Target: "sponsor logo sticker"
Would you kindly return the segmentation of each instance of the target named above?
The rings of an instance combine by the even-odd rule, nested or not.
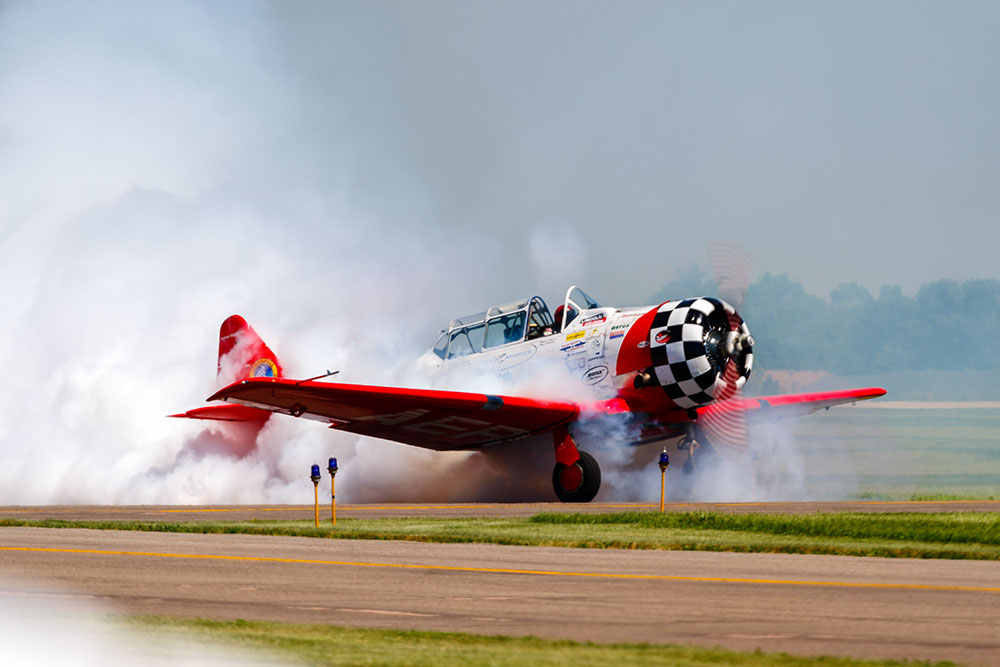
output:
[[[615,339],[623,337],[625,335],[625,331],[624,330],[620,330],[615,332],[615,331],[611,332],[610,336],[608,337],[611,339]]]
[[[606,321],[606,316],[602,313],[585,318],[581,322],[581,326],[584,327],[588,326],[602,323]]]
[[[584,336],[585,332],[583,331],[580,331],[572,333],[566,335],[565,339],[567,342],[578,339]]]
[[[579,341],[562,346],[559,351],[565,352],[569,352],[583,348],[587,344],[583,341]]]
[[[608,367],[603,365],[588,369],[582,376],[583,381],[589,384],[597,384],[606,378],[609,373]]]
[[[501,352],[495,355],[495,361],[500,365],[504,367],[510,367],[521,364],[531,358],[535,354],[536,350],[535,346],[531,345],[520,350],[512,351],[507,351]]]

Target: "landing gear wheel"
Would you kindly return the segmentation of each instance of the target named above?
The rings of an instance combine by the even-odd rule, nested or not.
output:
[[[561,502],[589,502],[595,497],[599,490],[601,481],[600,469],[595,459],[588,453],[581,450],[579,454],[580,458],[576,463],[568,466],[557,462],[553,471],[553,486],[556,494]]]

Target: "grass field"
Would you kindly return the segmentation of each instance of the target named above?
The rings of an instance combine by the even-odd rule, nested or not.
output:
[[[654,549],[827,554],[865,556],[1000,560],[1000,513],[767,515],[707,513],[642,513],[604,514],[543,514],[527,518],[474,519],[460,518],[341,519],[336,526],[322,525],[317,529],[310,521],[188,522],[183,523],[1,519],[0,525],[196,533],[236,533],[344,539],[375,539],[459,543],[483,543],[581,548]]]
[[[794,423],[793,431],[805,469],[804,487],[814,498],[902,499],[949,498],[1000,498],[1000,410],[993,408],[971,409],[892,409],[860,408],[837,409],[808,416]]]
[[[416,666],[517,665],[667,665],[697,667],[701,665],[788,666],[826,665],[832,667],[849,667],[933,664],[928,662],[871,661],[826,657],[809,657],[693,647],[640,644],[597,644],[566,641],[432,632],[356,629],[322,625],[241,621],[223,622],[196,619],[184,620],[161,617],[136,616],[123,621],[131,628],[154,637],[196,639],[249,650],[255,655],[290,659],[311,665],[412,665]]]

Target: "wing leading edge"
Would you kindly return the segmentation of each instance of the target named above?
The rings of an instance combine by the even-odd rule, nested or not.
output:
[[[275,378],[249,378],[223,388],[207,400],[223,400],[235,405],[216,407],[220,412],[241,410],[258,414],[278,413],[321,421],[336,429],[440,451],[475,449],[552,431],[584,416],[591,418],[626,411],[614,400],[592,405],[475,393],[304,381]],[[727,423],[729,417],[739,414],[749,424],[780,420],[809,414],[825,408],[883,396],[887,392],[879,387],[836,391],[735,399],[712,404],[698,409],[696,419],[686,410],[653,417],[644,430],[642,442],[650,442],[682,435],[685,424],[696,421],[709,426]]]
[[[435,450],[469,450],[551,431],[570,422],[578,415],[580,407],[573,403],[473,393],[289,380],[273,378],[250,378],[231,384],[207,399],[222,400],[244,406],[326,422],[332,428]]]
[[[781,395],[735,399],[711,404],[698,409],[698,419],[707,419],[727,413],[743,412],[749,424],[778,420],[810,414],[819,410],[839,405],[880,397],[886,394],[886,389],[872,387],[867,388],[811,393]]]

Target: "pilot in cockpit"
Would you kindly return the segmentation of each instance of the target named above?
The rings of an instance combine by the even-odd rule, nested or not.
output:
[[[562,320],[564,312],[564,305],[559,305],[554,314],[554,322],[553,329],[555,333],[560,333],[562,329]],[[566,325],[568,326],[577,315],[576,309],[570,306],[566,314]]]

